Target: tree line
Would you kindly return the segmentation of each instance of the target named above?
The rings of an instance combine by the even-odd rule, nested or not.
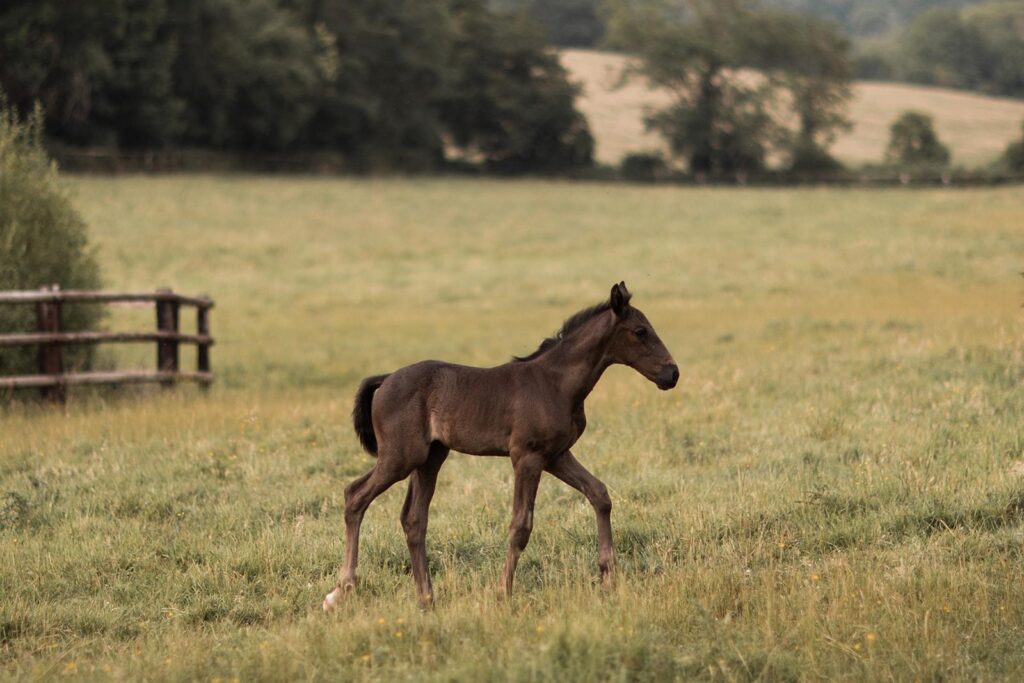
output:
[[[669,106],[649,113],[645,124],[662,135],[678,164],[699,177],[728,177],[763,172],[769,164],[800,175],[815,175],[841,168],[828,151],[837,134],[850,126],[846,113],[855,69],[854,47],[837,23],[783,7],[801,5],[795,0],[269,0],[106,0],[102,3],[55,0],[9,0],[0,9],[0,89],[21,115],[42,104],[47,138],[59,144],[123,149],[197,148],[234,152],[335,153],[353,170],[378,169],[427,170],[456,162],[504,172],[561,172],[591,165],[594,144],[586,121],[576,107],[578,93],[544,34],[561,43],[596,41],[639,57],[626,77],[641,78],[673,95]],[[943,10],[925,12],[910,25],[903,68],[949,80],[974,68],[974,81],[943,81],[943,85],[980,84],[981,74],[1005,73],[1007,85],[1024,74],[1010,59],[1001,72],[961,58],[968,46],[981,44],[946,24],[952,19],[1013,41],[1001,18],[1013,3],[989,3],[971,8],[969,15]],[[911,138],[922,129],[920,120],[902,127]],[[553,24],[577,33],[551,35]],[[984,54],[1016,55],[1010,48]],[[633,159],[641,168],[658,160]]]
[[[131,149],[183,146],[227,150],[266,151],[330,150],[343,154],[355,168],[428,168],[459,154],[498,170],[554,170],[590,162],[593,143],[585,120],[575,107],[576,91],[536,25],[525,16],[502,16],[481,0],[109,0],[99,3],[56,0],[8,0],[0,10],[0,86],[15,110],[25,113],[38,101],[46,111],[46,136],[61,143]]]
[[[764,0],[763,6],[829,22],[852,41],[855,77],[930,84],[1016,97],[1024,96],[1024,7],[1019,0]],[[492,6],[528,13],[543,27],[551,44],[563,47],[601,47],[606,45],[608,35],[607,24],[618,0],[491,0]]]
[[[934,7],[918,15],[906,28],[890,37],[866,45],[857,58],[856,71],[859,77],[911,82],[980,91],[996,95],[1024,97],[1024,3],[1017,1],[997,0],[959,10],[948,7]]]

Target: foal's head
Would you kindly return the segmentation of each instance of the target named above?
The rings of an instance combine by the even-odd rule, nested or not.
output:
[[[668,390],[676,386],[679,376],[678,368],[670,353],[660,339],[649,320],[641,311],[630,304],[631,295],[627,290],[624,281],[611,287],[610,306],[616,318],[616,322],[608,349],[609,358],[614,363],[624,364],[636,370],[663,390]]]

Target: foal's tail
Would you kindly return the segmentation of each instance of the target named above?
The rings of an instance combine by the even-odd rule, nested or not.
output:
[[[362,382],[356,394],[352,415],[355,431],[364,449],[371,455],[377,456],[378,445],[372,422],[372,400],[375,392],[390,375],[386,374],[366,378]]]

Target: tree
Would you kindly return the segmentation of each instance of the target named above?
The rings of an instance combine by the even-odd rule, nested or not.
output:
[[[798,122],[796,130],[786,137],[784,146],[790,170],[806,172],[834,170],[842,166],[826,151],[839,132],[851,126],[845,110],[852,94],[849,43],[834,24],[789,12],[766,10],[752,15],[747,33],[748,63],[770,79],[788,96],[790,107]]]
[[[996,0],[965,10],[962,16],[965,23],[980,34],[987,43],[989,61],[985,89],[992,93],[1019,97],[1024,96],[1024,4],[1018,1]]]
[[[47,132],[63,139],[79,143],[92,143],[103,137],[93,118],[95,104],[113,77],[114,69],[107,47],[113,31],[123,21],[122,0],[101,3],[83,2],[64,3],[59,0],[8,0],[0,10],[0,85],[15,110],[23,114],[31,111],[35,102],[41,102],[47,114]]]
[[[23,122],[9,107],[0,95],[0,290],[36,289],[56,283],[65,289],[97,289],[100,285],[99,267],[88,244],[85,224],[74,209],[58,183],[56,169],[49,161],[41,145],[43,117],[39,107]],[[67,331],[94,329],[102,314],[93,303],[63,306],[62,327]],[[24,332],[33,330],[36,322],[34,309],[26,306],[2,306],[0,310],[0,332]],[[0,374],[22,373],[31,374],[36,371],[36,350],[32,348],[5,349],[0,356]],[[72,367],[87,367],[92,357],[91,345],[70,347],[65,350],[65,363]]]
[[[932,117],[920,112],[906,111],[890,126],[890,139],[886,153],[886,161],[906,165],[947,165],[950,160],[950,153],[947,147],[940,142],[934,130]]]
[[[824,147],[845,121],[842,111],[850,92],[847,44],[833,27],[783,11],[759,9],[745,0],[651,0],[647,2],[613,2],[609,7],[609,31],[614,44],[636,51],[641,59],[630,75],[642,74],[653,86],[667,89],[673,95],[672,105],[647,117],[648,126],[662,133],[675,155],[683,157],[692,173],[716,175],[762,169],[770,150],[789,148],[794,156],[815,154],[817,165],[824,154]],[[800,126],[796,134],[788,133],[776,113],[780,91],[787,92]]]
[[[1011,171],[1017,173],[1024,173],[1024,124],[1022,124],[1022,133],[1021,138],[1010,143],[1005,150],[1002,157],[1002,163]]]
[[[556,171],[592,163],[593,140],[585,119],[574,107],[578,88],[571,84],[556,55],[549,52],[537,27],[523,15],[501,17],[489,12],[481,0],[455,0],[453,4],[454,38],[451,56],[453,76],[440,101],[440,117],[454,145],[482,156],[489,168],[506,171]]]
[[[991,59],[985,39],[979,30],[961,20],[959,13],[950,9],[936,8],[918,15],[902,37],[903,51],[901,70],[904,77],[912,81],[959,88],[978,89],[988,80],[988,65]]]
[[[177,134],[181,107],[172,90],[171,67],[174,57],[174,36],[170,33],[166,0],[112,0],[103,3],[13,0],[0,8],[0,84],[9,94],[13,107],[23,114],[39,101],[48,113],[47,130],[51,135],[78,144],[102,144],[132,146],[158,146],[172,141]]]
[[[697,174],[721,174],[762,168],[766,154],[764,141],[770,121],[758,88],[728,75],[746,64],[740,39],[742,19],[750,13],[750,4],[742,0],[728,0],[718,3],[707,0],[654,0],[643,3],[610,3],[608,29],[614,45],[638,52],[641,61],[626,75],[643,75],[653,87],[667,88],[673,95],[671,106],[647,115],[646,124],[649,129],[656,130],[666,139],[673,154],[684,158],[690,171]]]
[[[176,53],[176,38],[172,32],[166,0],[122,0],[122,21],[115,25],[106,49],[110,57],[112,70],[109,82],[95,105],[95,120],[121,147],[151,147],[166,146],[178,138],[183,102],[175,96],[172,69]]]
[[[186,103],[182,141],[193,145],[230,149],[287,149],[297,145],[313,114],[313,98],[318,86],[314,46],[309,36],[293,15],[270,0],[177,0],[174,29],[179,44],[173,72],[175,93]]]

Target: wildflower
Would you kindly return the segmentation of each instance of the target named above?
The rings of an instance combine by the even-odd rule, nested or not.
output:
[[[874,632],[870,632],[868,633],[867,633],[865,638],[868,643],[872,643],[876,641],[877,637],[877,636]]]
[[[859,652],[862,648],[862,647],[861,643],[856,643],[852,646],[854,650]]]
[[[815,574],[812,574],[810,578],[811,582],[813,583],[817,583],[821,580],[820,579],[819,575]]]
[[[387,622],[385,618],[381,617],[376,622],[380,625],[385,625]]]
[[[394,634],[393,634],[395,638],[399,639],[403,638],[404,634],[403,631],[399,630],[394,632]]]
[[[367,664],[370,662],[371,658],[370,654],[365,654],[359,657],[359,659],[360,663]]]
[[[544,625],[539,623],[536,627],[536,631],[539,635],[540,634],[544,633],[545,629]]]
[[[76,662],[72,661],[68,661],[65,665],[64,669],[65,673],[72,674],[77,672],[77,666]]]

